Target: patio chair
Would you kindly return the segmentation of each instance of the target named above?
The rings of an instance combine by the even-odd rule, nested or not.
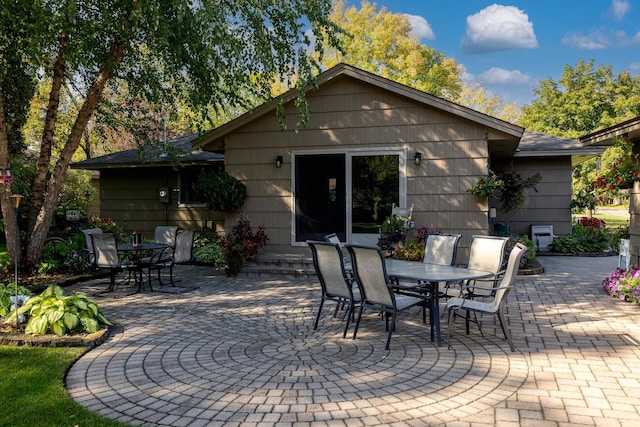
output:
[[[450,266],[454,264],[457,252],[457,248],[461,235],[459,234],[429,234],[426,239],[424,253],[422,260],[423,263]]]
[[[619,250],[618,265],[618,269],[629,269],[630,263],[630,239],[619,239]]]
[[[170,278],[170,282],[174,287],[175,283],[173,279],[173,269],[176,264],[187,264],[193,261],[193,252],[194,230],[178,230],[176,237],[176,242],[172,257],[168,263]]]
[[[154,232],[154,242],[158,243],[162,243],[166,244],[172,248],[174,248],[176,244],[176,238],[178,230],[178,226],[156,226]]]
[[[450,337],[452,320],[458,310],[464,310],[468,313],[465,317],[467,323],[467,334],[469,333],[468,328],[468,323],[470,320],[470,313],[474,314],[474,323],[478,324],[482,337],[484,337],[480,324],[475,313],[496,315],[498,318],[503,332],[512,352],[515,350],[505,314],[506,299],[510,291],[514,287],[520,265],[520,260],[528,248],[522,244],[518,242],[512,250],[509,256],[507,267],[504,275],[498,286],[492,287],[493,301],[481,301],[468,298],[468,295],[476,293],[473,289],[461,289],[458,297],[450,298],[447,303],[448,321],[448,330],[447,334],[448,346],[451,349],[451,344]],[[473,283],[468,287],[473,288]]]
[[[157,278],[160,285],[163,285],[160,274],[160,271],[170,264],[170,279],[173,286],[172,272],[173,266],[173,260],[176,243],[178,228],[177,226],[157,226],[154,231],[154,242],[168,245],[166,248],[153,250],[150,255],[145,257],[140,260],[140,264],[141,268],[146,269],[148,277],[149,285],[151,287],[152,272],[157,270]]]
[[[88,229],[84,229],[80,231],[84,234],[86,247],[85,249],[88,255],[88,259],[90,267],[95,267],[95,258],[92,239],[91,239],[90,235],[95,233],[99,233],[99,234],[103,233],[102,228],[92,228]]]
[[[345,337],[351,320],[354,316],[354,306],[361,303],[360,293],[358,289],[353,290],[352,281],[345,270],[343,260],[343,254],[339,244],[335,243],[309,240],[307,243],[311,249],[313,260],[315,270],[322,289],[322,295],[319,308],[314,323],[314,330],[316,330],[325,300],[337,301],[336,310],[333,312],[335,317],[337,310],[340,305],[348,304],[348,310],[346,314],[347,319],[342,336]]]
[[[453,284],[448,282],[444,289],[443,294],[445,298],[458,296],[460,291],[460,287],[464,287],[475,290],[472,297],[489,297],[493,295],[493,291],[489,290],[495,286],[503,272],[504,249],[509,239],[505,237],[478,235],[474,235],[471,242],[469,258],[466,267],[470,269],[487,271],[493,274],[493,277],[488,279],[476,279],[474,287],[469,287],[470,283],[461,283]],[[457,289],[454,285],[458,285]]]
[[[412,216],[414,207],[413,203],[409,208],[396,206],[394,202],[392,205],[392,215],[403,218],[404,222],[400,231],[402,232],[402,243],[406,242],[406,237],[408,232],[411,228]]]
[[[386,271],[384,255],[377,247],[369,247],[350,244],[345,245],[350,254],[353,262],[355,279],[360,289],[362,298],[354,330],[353,339],[356,337],[364,308],[372,309],[381,312],[385,316],[387,335],[385,350],[389,349],[392,333],[395,328],[397,313],[420,304],[426,304],[426,299],[418,296],[411,296],[396,294],[390,281]],[[391,322],[388,321],[391,315]]]
[[[110,271],[110,284],[108,290],[111,291],[115,290],[116,286],[115,278],[117,273],[123,269],[123,262],[120,260],[118,252],[116,238],[112,233],[90,233],[89,235],[92,242],[92,248],[94,249],[95,263],[95,268],[108,268]],[[127,268],[132,268],[133,266],[127,263]]]

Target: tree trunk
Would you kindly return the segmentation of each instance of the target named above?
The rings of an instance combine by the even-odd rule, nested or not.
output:
[[[4,221],[4,231],[7,244],[7,249],[13,263],[19,262],[20,256],[20,242],[17,236],[17,220],[16,213],[10,200],[11,190],[10,186],[6,186],[2,183],[0,186],[0,202],[2,214]],[[8,150],[9,143],[8,139],[7,126],[4,109],[4,95],[0,84],[0,169],[5,170],[9,167]]]
[[[73,155],[79,147],[83,134],[92,115],[102,96],[103,91],[107,82],[112,75],[113,70],[121,60],[124,50],[125,42],[120,36],[116,36],[105,61],[98,72],[91,85],[58,160],[50,177],[40,208],[34,214],[35,221],[30,231],[26,255],[26,265],[31,268],[41,263],[43,247],[53,220],[55,210],[66,173]],[[130,22],[125,18],[124,26],[127,34],[130,27]]]
[[[43,204],[46,185],[47,176],[51,159],[52,147],[60,97],[60,93],[64,79],[65,65],[65,56],[68,43],[68,37],[64,32],[59,38],[58,52],[53,70],[53,78],[41,142],[40,151],[33,182],[32,181],[30,208],[27,219],[27,233],[31,236],[36,220],[37,216]]]

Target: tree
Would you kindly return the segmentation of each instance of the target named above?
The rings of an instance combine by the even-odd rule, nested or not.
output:
[[[568,138],[576,138],[640,114],[640,77],[632,77],[626,71],[615,77],[611,67],[601,65],[595,70],[593,58],[587,62],[581,59],[575,67],[565,66],[563,74],[557,82],[549,78],[542,81],[534,90],[536,97],[530,105],[523,106],[519,124],[527,129]]]
[[[493,116],[512,123],[516,122],[520,115],[520,111],[514,102],[509,104],[505,104],[501,97],[487,92],[487,90],[478,83],[464,84],[457,102],[463,105],[485,114]]]
[[[314,51],[322,52],[326,45],[337,48],[336,26],[328,20],[331,7],[331,0],[304,0],[273,3],[256,0],[235,1],[221,0],[168,0],[161,2],[146,0],[9,0],[0,5],[1,28],[27,28],[15,39],[23,51],[19,57],[27,59],[30,69],[42,68],[51,85],[32,188],[27,228],[28,242],[25,265],[32,268],[40,261],[44,242],[52,222],[55,207],[70,161],[99,105],[107,88],[117,89],[124,80],[133,95],[144,101],[169,100],[178,95],[187,95],[186,101],[190,108],[204,116],[210,106],[221,111],[239,106],[250,109],[247,99],[269,99],[269,84],[276,77],[284,80],[295,73],[298,77],[298,89],[308,87],[320,66],[307,52],[312,45],[310,34],[315,37]],[[67,134],[57,135],[55,140],[64,140],[57,158],[51,156],[59,110],[61,89],[70,82],[83,94],[78,111]],[[6,126],[6,96],[0,91],[0,167],[9,163],[9,136]],[[301,89],[299,105],[302,117],[309,113]],[[4,67],[0,67],[0,87],[11,78]],[[9,43],[3,37],[0,56],[5,57]],[[8,201],[5,196],[2,200],[3,214],[7,212]],[[7,230],[7,240],[14,239]],[[34,19],[35,11],[41,15]]]
[[[339,63],[343,62],[414,88],[451,100],[457,99],[461,89],[459,68],[454,59],[446,57],[442,54],[422,44],[411,32],[411,27],[406,15],[390,13],[385,7],[376,12],[376,4],[363,0],[360,11],[354,7],[346,9],[344,0],[337,0],[331,15],[332,22],[344,29],[344,33],[338,33],[341,49],[329,49],[324,53],[322,64],[324,68],[329,68]]]
[[[581,59],[575,67],[565,66],[563,75],[557,82],[549,78],[540,82],[539,86],[534,89],[535,98],[531,104],[523,107],[519,124],[527,129],[569,138],[576,138],[631,118],[640,114],[640,77],[631,77],[628,70],[614,76],[611,67],[601,65],[595,68],[593,59],[587,62]],[[617,194],[618,189],[604,190],[592,185],[598,174],[607,173],[621,154],[621,147],[612,147],[604,151],[600,162],[596,159],[590,159],[574,168],[573,191],[574,199],[571,206],[581,209],[594,207],[595,202],[604,201]]]

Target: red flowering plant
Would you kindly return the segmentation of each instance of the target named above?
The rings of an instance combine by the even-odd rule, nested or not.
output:
[[[601,229],[606,227],[606,223],[605,220],[595,217],[582,217],[578,219],[578,223],[584,227],[590,227],[594,228]]]
[[[264,226],[259,226],[256,232],[254,232],[248,220],[243,219],[239,219],[233,227],[231,232],[221,240],[221,248],[223,252],[226,263],[225,272],[230,276],[238,274],[241,268],[248,258],[255,256],[264,246],[268,240],[268,238],[265,232]]]
[[[628,141],[619,138],[614,145],[607,150],[610,157],[606,159],[603,154],[603,161],[607,163],[603,168],[603,172],[592,181],[592,185],[595,190],[601,190],[607,192],[614,192],[632,187],[633,183],[640,180],[640,172],[638,169],[638,155],[632,152],[632,144]]]

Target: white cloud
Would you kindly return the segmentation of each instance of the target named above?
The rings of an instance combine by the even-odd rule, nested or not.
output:
[[[590,34],[583,34],[579,32],[568,33],[562,38],[562,43],[582,50],[600,50],[608,48],[629,46],[634,47],[640,47],[640,32],[628,37],[624,31],[616,31],[604,28],[593,30]]]
[[[417,40],[426,39],[431,40],[435,39],[435,35],[433,31],[431,26],[426,19],[421,16],[415,15],[405,14],[409,22],[411,27],[411,32],[419,39]]]
[[[629,69],[631,73],[631,74],[640,75],[640,62],[633,62],[629,65]]]
[[[498,67],[493,67],[488,70],[480,74],[477,78],[477,80],[483,83],[491,85],[529,85],[534,81],[529,75],[518,70],[508,70]]]
[[[516,49],[529,49],[538,47],[537,39],[533,29],[533,25],[529,20],[528,15],[516,7],[494,4],[467,18],[466,33],[462,40],[462,46],[465,52],[472,53],[477,53]]]
[[[628,0],[613,0],[611,6],[608,11],[608,15],[614,19],[619,21],[623,19],[630,9],[630,4]]]

